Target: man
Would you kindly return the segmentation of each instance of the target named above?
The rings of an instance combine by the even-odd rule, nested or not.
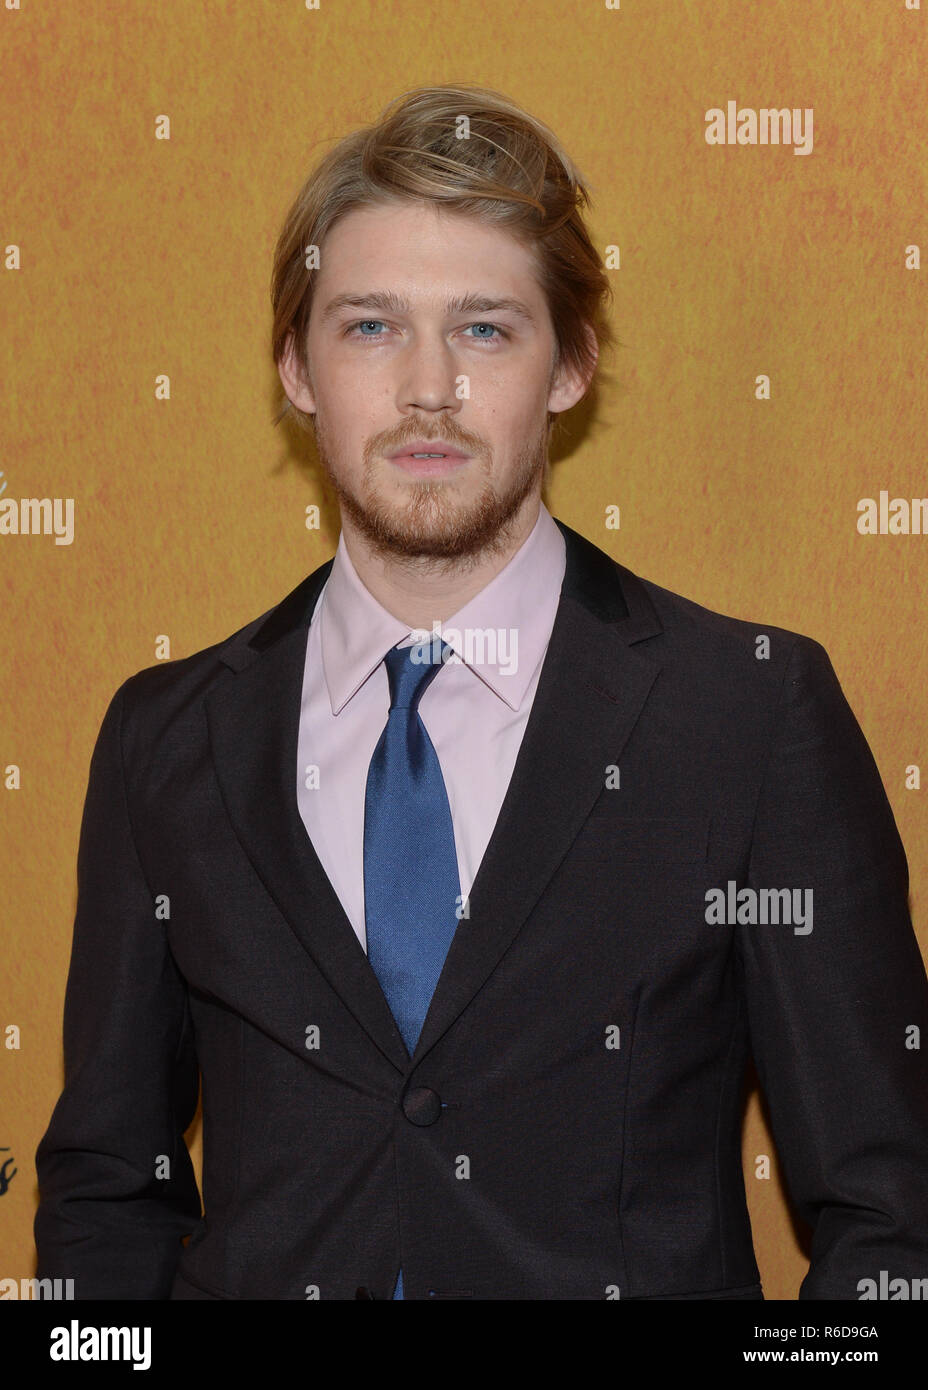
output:
[[[336,554],[275,607],[214,648],[131,676],[113,696],[93,755],[79,854],[79,896],[65,1013],[66,1085],[37,1154],[39,1275],[74,1277],[76,1296],[160,1299],[761,1299],[739,1156],[744,1072],[753,1053],[793,1201],[815,1233],[802,1299],[857,1299],[861,1279],[928,1275],[928,1102],[916,1029],[928,1029],[928,985],[907,910],[907,861],[873,759],[821,645],[791,631],[729,619],[637,577],[548,513],[541,500],[551,422],[588,391],[605,328],[606,277],[582,222],[583,183],[549,131],[498,94],[453,87],[415,91],[330,152],[297,198],[279,242],[273,281],[275,355],[291,410],[314,420],[320,459],[337,493],[343,527]],[[183,1136],[195,1109],[202,1076],[204,1213]]]

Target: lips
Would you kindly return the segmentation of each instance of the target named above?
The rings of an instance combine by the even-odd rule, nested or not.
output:
[[[390,451],[387,456],[392,459],[411,458],[417,455],[438,456],[451,460],[470,457],[454,446],[441,441],[431,441],[417,440]]]

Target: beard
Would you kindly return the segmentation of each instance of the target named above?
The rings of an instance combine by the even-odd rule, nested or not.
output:
[[[511,478],[499,489],[493,484],[490,453],[485,444],[448,419],[437,430],[434,422],[406,419],[401,429],[384,432],[367,441],[364,449],[363,490],[359,495],[339,476],[332,446],[323,418],[314,416],[316,444],[320,462],[335,491],[342,508],[375,553],[395,559],[433,561],[431,568],[460,570],[462,562],[476,564],[488,556],[505,550],[512,537],[512,525],[523,503],[546,477],[551,424],[544,422],[535,437],[520,449]],[[418,438],[432,438],[437,433],[444,442],[471,454],[470,468],[476,463],[484,470],[484,484],[478,495],[468,502],[459,498],[457,482],[436,477],[411,481],[402,488],[406,501],[386,502],[376,495],[376,477],[386,466],[383,453]]]

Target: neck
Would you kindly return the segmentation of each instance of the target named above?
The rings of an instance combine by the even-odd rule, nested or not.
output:
[[[451,559],[429,556],[403,556],[376,549],[346,513],[342,512],[342,533],[349,556],[360,580],[382,607],[413,629],[431,630],[434,622],[443,623],[483,589],[511,560],[531,533],[538,519],[541,501],[540,493],[532,493],[524,502],[508,523],[487,545],[477,552]]]

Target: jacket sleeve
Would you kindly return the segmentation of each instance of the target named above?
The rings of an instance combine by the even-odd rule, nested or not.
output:
[[[191,1232],[200,1218],[200,1199],[184,1135],[197,1106],[199,1078],[185,984],[172,957],[133,839],[122,762],[121,724],[127,681],[116,693],[107,709],[92,756],[78,848],[78,897],[64,1007],[64,1087],[35,1155],[40,1199],[34,1223],[39,1278],[73,1278],[75,1299],[168,1299],[184,1234]]]
[[[909,914],[907,860],[877,767],[824,649],[809,638],[794,640],[783,681],[773,741],[756,811],[748,881],[749,887],[802,890],[794,899],[811,903],[812,913],[803,924],[740,925],[737,929],[753,1052],[781,1164],[793,1203],[813,1231],[810,1266],[798,1298],[857,1300],[868,1287],[862,1280],[926,1279],[928,1268],[928,982]]]

